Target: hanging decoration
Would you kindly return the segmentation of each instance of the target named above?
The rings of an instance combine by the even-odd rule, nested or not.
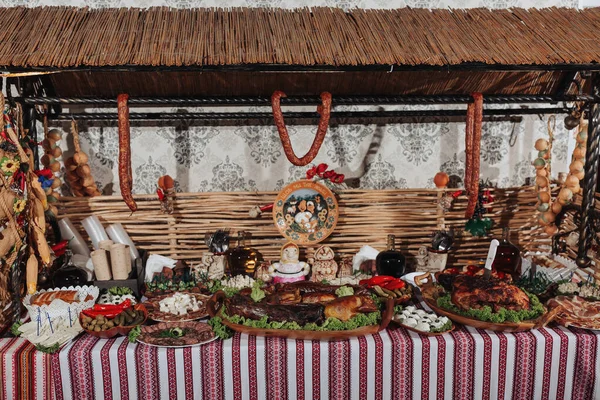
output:
[[[321,242],[331,235],[337,223],[339,212],[338,204],[334,193],[326,186],[311,180],[300,180],[284,187],[279,193],[274,203],[273,210],[273,218],[275,225],[283,236],[290,242],[303,245],[311,245]]]
[[[82,151],[80,145],[77,123],[73,120],[71,123],[71,133],[73,137],[75,152],[73,156],[68,158],[65,162],[66,173],[65,178],[69,185],[74,196],[79,197],[91,197],[98,196],[101,194],[92,175],[87,154]]]
[[[40,266],[44,269],[50,265],[53,259],[53,255],[45,236],[49,217],[53,217],[50,211],[47,195],[38,175],[32,170],[32,151],[21,122],[21,110],[17,107],[15,118],[11,116],[11,109],[5,106],[4,96],[0,92],[0,108],[2,115],[0,146],[0,223],[3,228],[0,234],[0,325],[4,324],[9,318],[6,312],[12,309],[6,306],[13,302],[12,318],[20,316],[21,276],[21,267],[25,265],[26,291],[33,294],[37,289],[37,283]],[[11,278],[12,287],[9,292],[8,283],[9,274]]]
[[[163,175],[158,180],[158,187],[156,191],[157,195],[159,199],[161,208],[161,212],[165,214],[173,214],[173,198],[175,194],[175,184],[173,178],[169,175]]]
[[[271,98],[274,120],[279,133],[283,148],[287,158],[293,165],[300,166],[305,166],[312,162],[316,157],[323,142],[328,128],[330,116],[332,97],[330,93],[324,91],[321,95],[322,104],[318,106],[317,111],[320,115],[320,118],[316,135],[308,152],[303,157],[298,158],[294,152],[285,123],[281,109],[280,99],[287,96],[283,91],[275,91]]]
[[[310,180],[324,184],[333,190],[341,188],[346,188],[346,185],[344,184],[345,176],[344,174],[338,174],[334,169],[328,170],[328,165],[324,163],[319,164],[319,165],[311,167],[306,173],[306,179]]]
[[[59,145],[59,143],[62,138],[62,132],[58,129],[49,130],[48,126],[47,107],[44,107],[41,113],[43,120],[44,138],[42,142],[42,147],[45,153],[41,158],[41,162],[44,167],[43,169],[35,172],[42,187],[45,190],[49,203],[53,203],[49,207],[54,216],[58,216],[58,210],[54,203],[56,203],[60,197],[58,190],[62,184],[61,179],[57,176],[60,171],[60,159],[62,155],[62,151]]]
[[[118,121],[119,143],[119,180],[122,198],[133,213],[137,210],[137,205],[132,195],[132,174],[131,159],[130,136],[129,110],[128,103],[128,94],[120,94],[117,99],[118,107]]]
[[[576,139],[577,144],[573,152],[572,159],[569,169],[570,171],[564,183],[561,187],[556,198],[552,200],[551,191],[551,154],[556,118],[552,115],[548,121],[548,131],[549,139],[540,138],[535,142],[535,147],[538,152],[538,157],[534,160],[533,164],[536,169],[536,191],[538,194],[538,199],[537,210],[539,213],[538,223],[544,227],[545,233],[551,236],[557,234],[559,229],[555,222],[557,216],[562,210],[563,206],[570,204],[574,196],[581,192],[580,181],[584,176],[584,167],[587,141],[587,122],[582,118],[580,122]]]
[[[466,219],[471,219],[474,215],[477,205],[479,193],[480,156],[481,136],[482,132],[481,129],[483,114],[483,96],[480,92],[471,94],[475,102],[469,104],[467,110],[466,129],[465,146],[466,144],[465,157],[465,188],[468,198],[468,203],[465,215]]]
[[[465,223],[465,230],[474,236],[481,237],[488,235],[493,225],[492,219],[485,217],[486,209],[490,206],[493,199],[490,194],[487,183],[482,182],[477,184],[479,189],[477,196],[477,199],[473,216]]]
[[[345,174],[338,174],[334,169],[328,170],[328,165],[322,162],[321,164],[314,166],[307,170],[306,175],[306,179],[315,182],[320,182],[332,190],[348,187],[344,184]],[[273,203],[265,205],[259,205],[252,207],[249,211],[249,216],[252,218],[258,218],[265,212],[273,211]]]

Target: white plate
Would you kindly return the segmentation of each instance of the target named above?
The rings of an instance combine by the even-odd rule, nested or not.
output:
[[[137,342],[151,347],[174,348],[172,349],[181,348],[194,347],[209,343],[218,339],[218,337],[216,336],[206,341],[194,344],[187,345],[173,346],[150,344],[142,341],[138,339]]]

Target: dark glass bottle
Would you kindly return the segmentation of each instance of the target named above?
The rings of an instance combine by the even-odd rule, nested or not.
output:
[[[52,280],[54,287],[60,287],[58,288],[73,286],[84,286],[88,281],[88,276],[87,272],[74,265],[72,262],[72,253],[70,249],[67,249],[65,253],[65,259],[64,264],[53,274]]]
[[[405,272],[406,262],[405,256],[395,249],[395,235],[388,235],[387,242],[387,250],[379,253],[376,259],[376,267],[378,275],[384,275],[393,276],[398,278],[404,275]]]
[[[507,273],[513,276],[513,278],[517,278],[520,276],[521,262],[521,257],[519,248],[510,242],[510,231],[508,227],[503,228],[503,236],[498,247],[492,266],[492,270],[498,270],[496,271]]]
[[[228,262],[229,272],[231,276],[240,275],[240,274],[244,275],[253,276],[256,268],[258,267],[263,260],[262,254],[257,250],[251,247],[246,244],[246,232],[240,231],[238,234],[238,246],[228,251]]]

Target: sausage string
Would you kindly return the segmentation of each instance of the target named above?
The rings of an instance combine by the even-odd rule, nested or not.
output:
[[[132,196],[132,176],[131,159],[130,136],[129,110],[128,103],[128,94],[120,94],[117,99],[118,105],[118,120],[119,142],[119,178],[121,194],[125,202],[133,213],[138,209],[135,201]]]
[[[326,92],[321,93],[321,98],[322,104],[318,106],[317,111],[320,115],[317,133],[309,150],[303,157],[299,158],[295,154],[290,141],[288,132],[286,127],[281,109],[280,99],[287,96],[283,91],[275,91],[271,97],[273,114],[276,127],[277,127],[282,145],[287,158],[293,165],[300,166],[305,166],[314,160],[317,155],[325,137],[329,123],[331,107],[332,97],[330,93]]]
[[[473,93],[474,102],[468,105],[467,112],[466,130],[465,187],[467,192],[468,200],[467,208],[464,216],[468,219],[473,217],[476,208],[479,192],[480,158],[481,137],[482,133],[483,103],[483,95],[480,93]]]

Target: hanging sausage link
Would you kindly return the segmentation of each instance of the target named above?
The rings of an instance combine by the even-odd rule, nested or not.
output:
[[[137,206],[132,196],[132,178],[131,159],[130,136],[129,110],[128,105],[128,94],[120,94],[118,97],[118,120],[119,142],[119,178],[121,194],[125,202],[133,213],[137,210]]]
[[[469,220],[474,214],[477,203],[479,192],[480,158],[480,151],[482,130],[481,130],[483,114],[483,95],[480,93],[473,93],[474,103],[469,104],[467,111],[466,134],[465,188],[467,192],[468,199],[468,203],[465,216]]]
[[[317,111],[320,115],[320,118],[317,133],[309,150],[302,158],[298,158],[294,152],[284,120],[280,104],[280,99],[287,96],[283,91],[275,91],[272,96],[272,107],[274,119],[286,156],[293,165],[300,166],[305,166],[314,160],[317,155],[326,135],[330,117],[332,97],[330,93],[324,91],[321,95],[322,104],[318,106]]]

